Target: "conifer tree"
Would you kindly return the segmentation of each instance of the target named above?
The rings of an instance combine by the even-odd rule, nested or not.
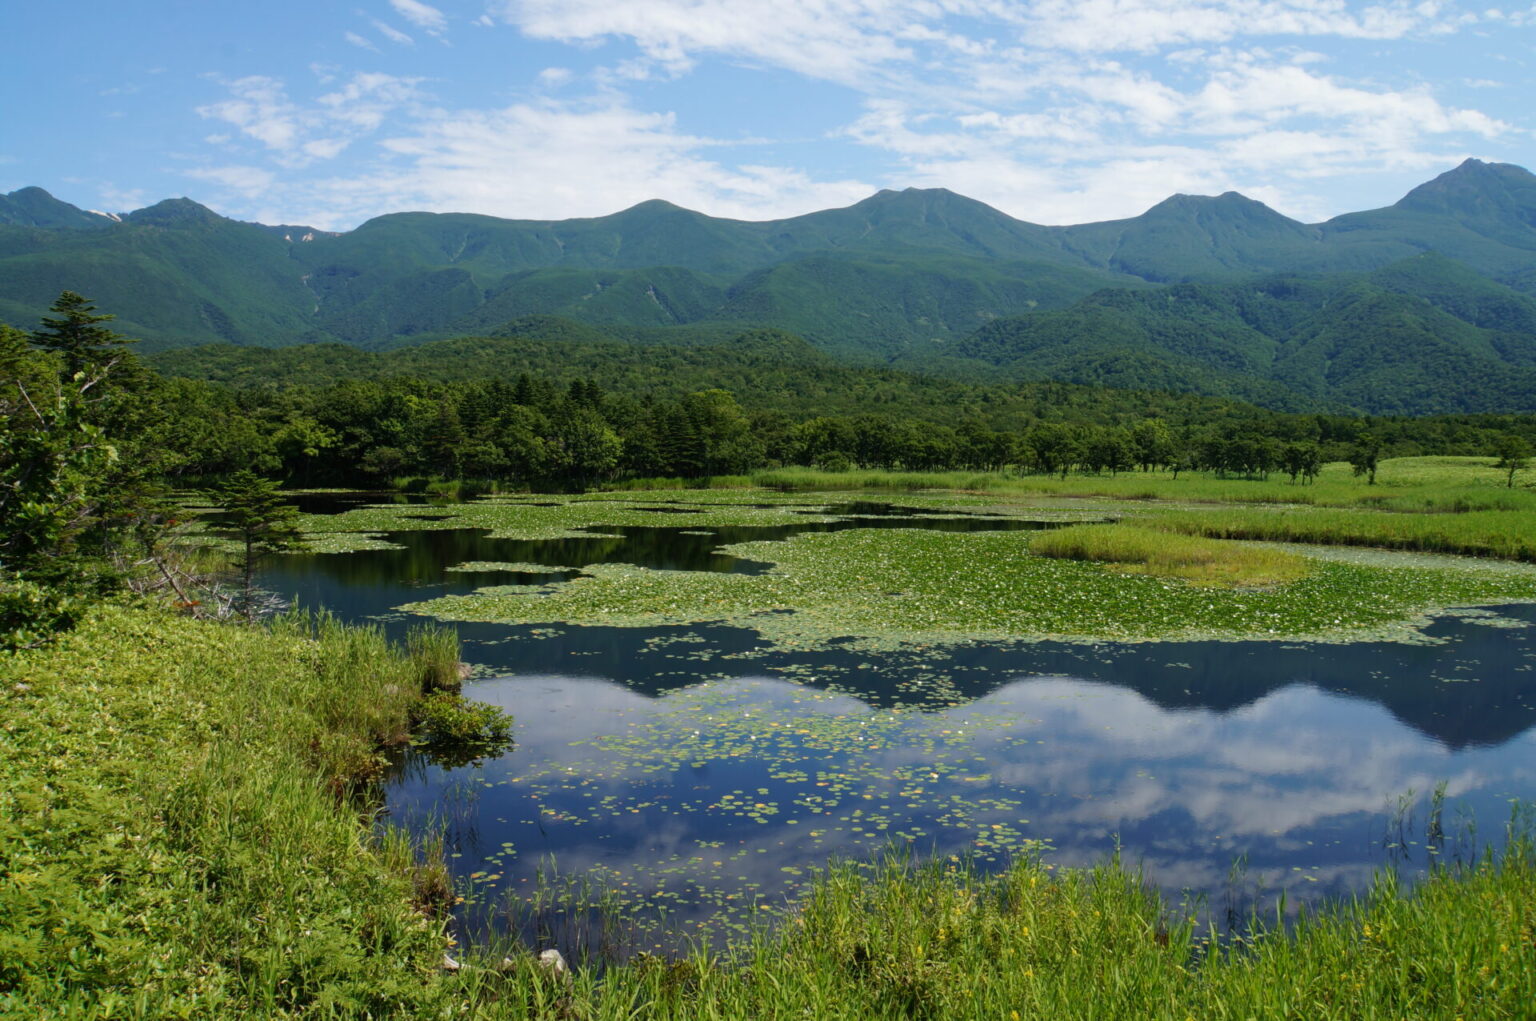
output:
[[[37,346],[60,355],[63,360],[63,378],[70,381],[80,372],[95,372],[108,367],[121,356],[121,347],[133,341],[100,324],[117,318],[110,314],[97,314],[89,300],[72,291],[64,290],[49,309],[58,315],[41,319],[42,328],[32,334],[33,341]]]
[[[233,474],[208,494],[224,508],[228,530],[242,543],[242,551],[236,555],[236,568],[241,576],[241,590],[237,610],[249,620],[256,615],[254,577],[255,565],[263,555],[303,548],[302,532],[298,525],[298,508],[284,503],[277,484],[245,468]]]

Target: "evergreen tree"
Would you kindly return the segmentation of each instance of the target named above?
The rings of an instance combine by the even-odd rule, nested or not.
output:
[[[208,494],[224,508],[227,528],[241,543],[242,551],[236,555],[235,565],[241,576],[241,589],[236,609],[249,620],[256,616],[254,573],[257,560],[267,554],[301,549],[303,545],[296,507],[284,503],[277,484],[246,469],[236,472]]]
[[[63,379],[70,380],[80,372],[97,373],[107,368],[122,356],[122,346],[133,342],[101,324],[117,317],[110,314],[95,314],[95,306],[79,294],[65,289],[49,309],[58,316],[41,318],[42,328],[32,334],[33,342],[41,348],[59,354],[63,362]]]

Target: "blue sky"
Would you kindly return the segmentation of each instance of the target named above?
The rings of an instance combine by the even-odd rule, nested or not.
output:
[[[948,187],[1035,223],[1073,223],[1135,215],[1170,194],[1239,191],[1305,221],[1387,204],[1468,156],[1536,167],[1536,4],[1310,0],[367,0],[350,3],[86,0],[67,9],[12,4],[0,64],[0,192],[35,183],[80,206],[118,212],[184,194],[237,218],[345,229],[382,212],[426,208],[539,219],[602,215],[657,196],[711,214],[761,220],[851,203],[881,188]]]

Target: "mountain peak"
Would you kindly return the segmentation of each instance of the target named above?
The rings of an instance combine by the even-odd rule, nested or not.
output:
[[[0,196],[0,223],[51,229],[99,229],[110,225],[110,219],[102,215],[91,214],[57,198],[41,187],[28,186]]]
[[[658,198],[644,200],[613,215],[652,214],[691,213],[692,211],[669,201]]]
[[[1536,176],[1521,167],[1511,164],[1485,162],[1469,157],[1456,167],[1413,189],[1395,204],[1394,208],[1461,217],[1500,216],[1536,225]]]
[[[1248,197],[1236,191],[1227,191],[1215,196],[1177,193],[1151,207],[1144,216],[1158,212],[1175,212],[1179,213],[1200,212],[1209,210],[1238,211],[1267,214],[1284,219],[1283,215],[1276,212],[1262,202]]]
[[[131,223],[171,227],[199,224],[212,224],[225,220],[221,216],[190,198],[183,198],[167,199],[148,207],[129,213],[125,219]]]

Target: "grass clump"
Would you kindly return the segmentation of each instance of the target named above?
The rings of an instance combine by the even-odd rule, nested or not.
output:
[[[1041,556],[1106,563],[1118,571],[1184,579],[1195,585],[1223,588],[1271,587],[1296,581],[1311,573],[1307,559],[1293,553],[1249,544],[1187,536],[1130,525],[1083,524],[1044,533],[1034,538],[1029,550]]]
[[[1159,510],[1148,516],[1148,524],[1161,529],[1216,538],[1377,547],[1411,551],[1487,557],[1536,562],[1536,514],[1530,511],[1484,510],[1438,514],[1355,509],[1243,507],[1224,507],[1194,510]]]
[[[1001,876],[987,877],[955,862],[834,867],[823,879],[781,941],[763,946],[739,986],[705,979],[659,1016],[736,1016],[722,1000],[762,998],[758,1016],[868,1018],[1296,1018],[1337,1019],[1523,1017],[1536,993],[1535,876],[1529,843],[1517,842],[1500,859],[1434,875],[1406,897],[1390,875],[1382,876],[1369,897],[1302,918],[1291,932],[1262,924],[1238,942],[1215,942],[1199,932],[1191,909],[1170,904],[1144,885],[1137,873],[1114,862],[1086,870],[1056,870],[1036,860],[1022,860]]]
[[[471,701],[454,691],[434,691],[413,706],[413,744],[424,749],[441,764],[458,765],[502,753],[511,743],[512,718],[498,707],[490,704]]]

